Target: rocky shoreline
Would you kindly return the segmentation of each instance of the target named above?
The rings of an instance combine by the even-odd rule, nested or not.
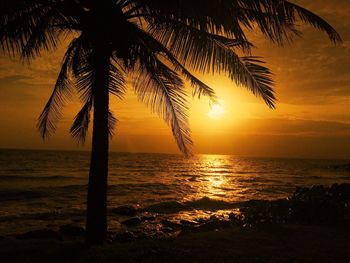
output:
[[[308,188],[297,188],[290,198],[269,201],[265,200],[255,200],[239,203],[232,203],[206,198],[194,201],[180,202],[166,202],[156,204],[143,208],[139,205],[124,205],[111,209],[110,216],[119,216],[123,219],[118,222],[119,226],[117,230],[109,232],[108,242],[126,242],[143,239],[147,240],[174,237],[191,233],[214,231],[234,227],[249,228],[264,225],[289,224],[350,224],[350,184],[335,184],[329,187],[319,185]],[[48,228],[40,229],[0,238],[14,238],[22,240],[33,239],[72,240],[83,239],[85,234],[84,227],[76,223],[60,225],[58,229]],[[193,211],[193,215],[197,215],[203,209],[213,211],[206,217],[174,218],[173,215],[182,211]]]

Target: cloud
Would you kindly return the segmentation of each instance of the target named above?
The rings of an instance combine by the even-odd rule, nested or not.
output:
[[[18,84],[19,82],[23,83],[23,81],[32,79],[32,78],[25,75],[12,75],[8,76],[0,77],[0,85],[6,85],[14,83]]]
[[[250,134],[269,135],[276,135],[280,136],[282,135],[305,136],[317,137],[322,136],[350,136],[350,123],[331,121],[308,120],[300,119],[251,119],[247,124],[250,128]]]

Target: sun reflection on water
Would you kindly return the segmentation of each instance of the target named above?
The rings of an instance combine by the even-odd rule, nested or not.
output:
[[[232,156],[214,155],[199,155],[196,160],[194,164],[196,171],[196,176],[190,180],[191,187],[195,189],[194,193],[189,194],[185,199],[190,200],[194,200],[199,199],[205,197],[216,199],[226,199],[227,193],[227,189],[235,189],[238,187],[235,183],[234,178],[232,178],[232,171],[233,165],[232,160]]]
[[[241,166],[232,156],[216,155],[197,155],[192,161],[193,170],[193,175],[187,179],[187,183],[191,190],[184,196],[183,201],[185,202],[189,202],[195,209],[187,211],[187,210],[176,214],[175,219],[183,218],[189,220],[196,220],[199,218],[209,218],[212,216],[217,216],[227,219],[230,213],[239,214],[239,209],[234,206],[226,206],[228,205],[232,205],[234,200],[238,200],[239,193],[246,188],[240,184],[234,172],[237,168]]]
[[[202,190],[210,195],[207,197],[220,196],[225,196],[225,191],[223,190],[224,186],[228,184],[228,181],[226,175],[221,169],[227,164],[227,160],[221,156],[209,155],[201,156],[201,162],[203,163],[206,171],[203,173],[203,177],[206,181],[202,186]]]

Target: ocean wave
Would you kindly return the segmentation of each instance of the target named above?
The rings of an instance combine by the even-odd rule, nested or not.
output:
[[[26,201],[43,198],[45,199],[53,197],[62,196],[68,194],[83,193],[85,194],[87,190],[87,185],[68,185],[64,186],[56,186],[42,187],[27,189],[2,189],[0,192],[0,202],[17,201]]]
[[[70,219],[84,216],[86,212],[85,209],[73,209],[75,210],[71,210],[61,211],[55,210],[46,212],[28,213],[20,213],[15,215],[1,216],[0,217],[0,222],[5,222],[17,220],[23,221],[21,220],[56,220],[68,218]]]
[[[176,184],[172,184],[154,183],[125,183],[119,184],[113,183],[109,185],[109,188],[112,190],[118,190],[120,189],[127,190],[129,189],[134,191],[143,190],[171,190],[172,187],[176,186]]]
[[[69,194],[86,194],[87,190],[87,184],[73,184],[69,185],[53,186],[30,188],[32,189],[2,189],[0,192],[0,202],[13,201],[26,201],[34,199],[43,198],[48,198],[58,196],[63,196]],[[108,186],[108,190],[111,194],[111,196],[119,195],[128,195],[132,193],[134,194],[138,192],[145,192],[152,193],[157,195],[161,195],[166,192],[167,193],[173,193],[174,189],[178,189],[180,185],[178,184],[147,183],[126,183],[124,184],[111,184]]]
[[[29,176],[23,175],[3,175],[1,176],[0,177],[0,181],[4,181],[19,180],[61,180],[80,179],[85,179],[83,178],[66,176],[37,176],[27,175]]]
[[[332,170],[339,171],[350,172],[350,164],[342,164],[340,165],[331,165],[328,167]]]
[[[36,190],[14,190],[10,189],[12,190],[2,190],[0,193],[0,202],[13,201],[23,200],[34,199],[39,198],[46,197],[50,196],[50,193],[48,191]]]
[[[232,170],[224,169],[219,169],[211,168],[207,170],[200,169],[202,170],[199,170],[199,172],[209,175],[214,174],[232,174]]]
[[[168,214],[181,212],[182,211],[186,211],[198,209],[199,210],[208,210],[212,211],[236,208],[238,207],[238,203],[232,202],[228,202],[223,200],[208,198],[210,197],[204,197],[199,199],[188,201],[183,202],[173,201],[161,202],[153,204],[143,209],[144,211],[148,212]]]
[[[244,175],[247,174],[251,175],[256,174],[271,174],[275,172],[273,171],[234,171],[231,173],[236,174],[240,174]]]
[[[36,170],[32,168],[12,168],[6,169],[7,168],[3,169],[4,171],[9,172],[32,172]]]

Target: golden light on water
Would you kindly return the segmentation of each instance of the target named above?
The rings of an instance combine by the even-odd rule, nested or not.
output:
[[[203,177],[205,180],[203,181],[198,194],[202,196],[206,196],[212,198],[217,198],[220,196],[224,196],[225,194],[224,188],[229,185],[229,182],[225,172],[226,167],[230,166],[230,160],[229,160],[223,156],[213,155],[203,155],[201,157],[202,167],[204,168],[203,173]]]

